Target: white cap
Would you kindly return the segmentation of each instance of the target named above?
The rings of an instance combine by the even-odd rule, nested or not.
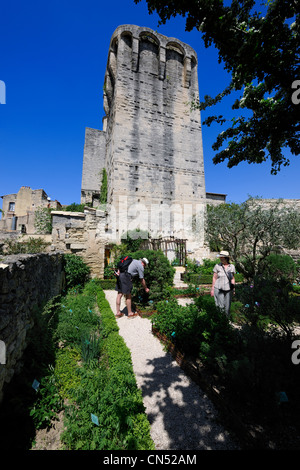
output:
[[[147,266],[149,263],[149,262],[147,258],[142,258],[142,260]]]

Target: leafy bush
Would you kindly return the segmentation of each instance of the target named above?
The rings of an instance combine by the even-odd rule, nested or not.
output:
[[[39,388],[37,390],[37,399],[32,408],[30,412],[30,416],[32,416],[35,425],[37,429],[39,429],[50,425],[52,420],[56,418],[57,413],[62,410],[63,406],[63,402],[61,397],[59,393],[59,388],[56,375],[53,366],[49,366],[49,374],[43,377],[40,384]]]
[[[192,304],[184,307],[179,305],[176,300],[158,302],[156,312],[151,318],[154,327],[166,335],[168,339],[176,342],[177,346],[186,352],[207,361],[214,362],[217,356],[225,354],[231,341],[231,328],[227,318],[220,310],[215,307],[214,300],[208,296],[201,296]]]
[[[140,249],[141,246],[144,240],[149,238],[149,234],[148,231],[137,229],[133,230],[131,230],[122,235],[122,241],[126,246],[128,251],[134,252]]]
[[[272,277],[278,279],[284,278],[285,279],[294,280],[297,272],[297,266],[291,256],[287,255],[271,254],[265,260],[263,268],[263,272],[264,276]]]
[[[89,277],[90,272],[90,268],[84,262],[81,257],[73,254],[64,254],[65,265],[64,270],[65,268],[67,287],[70,288],[75,287],[79,285],[84,285],[87,281]]]
[[[203,259],[203,265],[194,260],[187,260],[186,267],[186,272],[184,278],[185,283],[190,283],[194,285],[208,284],[212,284],[213,274],[213,269],[216,264],[221,261],[218,259],[213,260],[207,259]],[[239,273],[235,273],[235,279],[237,283],[243,281],[243,275]]]
[[[237,290],[237,299],[241,301],[243,305],[241,311],[248,324],[258,327],[264,328],[272,323],[273,325],[278,326],[290,337],[292,333],[293,323],[300,321],[300,298],[291,295],[293,287],[290,281],[283,278],[279,279],[260,276],[255,279],[253,284],[240,286]]]
[[[260,420],[262,416],[274,423],[283,418],[278,405],[277,391],[284,389],[288,395],[291,407],[296,413],[299,409],[297,392],[300,377],[295,372],[291,359],[291,341],[285,336],[269,330],[265,331],[254,326],[247,325],[240,329],[233,328],[228,321],[227,317],[214,305],[214,299],[207,295],[203,295],[196,299],[194,304],[182,308],[175,300],[157,303],[157,311],[151,318],[153,325],[179,348],[180,352],[199,358],[206,369],[222,389],[233,408],[237,405],[241,418]]]
[[[175,270],[171,265],[169,261],[162,251],[158,250],[157,251],[151,250],[140,250],[129,254],[135,259],[140,259],[144,257],[148,259],[149,263],[144,272],[145,281],[150,290],[149,294],[146,295],[138,280],[134,280],[133,300],[140,303],[146,303],[151,300],[155,304],[160,300],[164,299],[168,293],[168,288],[173,285]]]

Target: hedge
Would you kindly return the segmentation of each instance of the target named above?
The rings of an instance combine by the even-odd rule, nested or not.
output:
[[[99,288],[97,296],[97,301],[101,316],[104,336],[103,345],[103,349],[106,353],[110,374],[112,381],[115,386],[112,391],[118,389],[118,393],[121,393],[122,400],[119,404],[121,414],[126,413],[126,421],[130,438],[126,437],[129,443],[129,448],[139,450],[154,450],[155,446],[150,436],[150,425],[145,413],[145,409],[141,392],[138,388],[133,370],[131,358],[131,354],[123,339],[119,334],[119,329],[113,313],[103,291]]]
[[[78,301],[82,305],[81,297],[93,294],[95,306],[91,307],[92,311],[97,306],[100,312],[99,318],[100,323],[94,332],[99,335],[99,358],[86,363],[83,360],[81,364],[76,363],[68,369],[68,375],[61,366],[59,375],[60,383],[65,382],[64,387],[69,403],[65,413],[65,431],[62,435],[62,440],[68,450],[154,450],[155,446],[150,436],[150,425],[146,415],[141,392],[137,386],[131,359],[131,354],[119,332],[119,328],[113,313],[98,280],[89,281],[82,294],[71,297],[72,302]],[[66,344],[60,352],[59,363],[67,365],[63,357],[67,354],[75,354],[79,347],[74,344],[72,349]],[[75,311],[75,304],[71,310],[64,299],[65,309],[71,318]],[[80,318],[76,317],[76,325],[81,331]]]
[[[211,274],[190,274],[183,276],[184,278],[184,282],[189,283],[203,285],[203,284],[207,284],[211,285],[212,283],[213,275]],[[236,275],[235,273],[235,278],[236,282],[242,282],[243,280],[243,275],[239,273],[237,273]]]

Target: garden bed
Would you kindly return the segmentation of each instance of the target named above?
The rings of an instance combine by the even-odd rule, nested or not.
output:
[[[0,408],[0,421],[6,431],[0,446],[6,449],[39,449],[96,450],[154,450],[154,445],[150,435],[150,425],[146,416],[141,393],[137,386],[132,366],[130,352],[118,332],[118,325],[104,294],[96,280],[92,280],[82,289],[74,289],[65,296],[55,298],[47,304],[42,312],[38,312],[35,326],[30,333],[31,337],[30,345],[26,353],[24,371],[7,387],[3,403]]]
[[[152,316],[152,331],[163,343],[183,370],[205,391],[221,412],[222,417],[231,428],[242,438],[245,448],[270,449],[300,449],[300,431],[298,422],[299,410],[297,391],[299,387],[299,371],[291,361],[291,344],[274,336],[265,335],[255,329],[249,332],[243,332],[243,327],[232,328],[238,325],[227,326],[223,320],[211,309],[207,317],[197,314],[195,307],[189,312],[174,303],[161,302],[157,310],[158,314]],[[209,346],[215,352],[203,362],[200,355],[191,353],[198,350],[198,343],[203,354]],[[242,345],[246,339],[249,346]],[[218,326],[221,319],[224,324]],[[201,332],[205,333],[201,340]],[[207,296],[206,309],[209,298]],[[233,374],[235,366],[237,371]]]
[[[222,390],[214,376],[209,374],[208,372],[200,361],[188,356],[178,349],[178,347],[156,328],[152,327],[152,332],[164,345],[173,358],[182,369],[209,397],[218,409],[226,423],[239,438],[245,448],[254,448],[259,442],[259,438],[250,433],[247,428],[242,422],[236,413],[226,401],[222,394]],[[258,447],[262,447],[261,442]]]

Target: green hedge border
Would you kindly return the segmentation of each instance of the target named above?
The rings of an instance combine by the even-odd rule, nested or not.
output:
[[[123,382],[128,382],[128,380],[134,380],[136,386],[129,391],[136,410],[141,410],[135,416],[133,426],[133,433],[138,446],[137,450],[155,450],[155,446],[150,434],[150,424],[146,415],[141,391],[137,386],[132,364],[131,353],[124,340],[119,333],[119,328],[109,303],[106,298],[103,290],[100,287],[97,293],[97,303],[102,321],[104,341],[103,347],[107,354],[110,373],[118,375],[118,381]]]

